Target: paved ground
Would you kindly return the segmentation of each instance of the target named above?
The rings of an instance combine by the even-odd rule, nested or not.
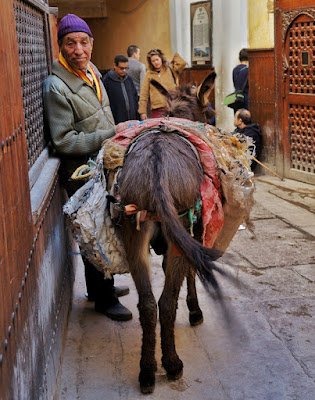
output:
[[[315,187],[289,180],[281,181],[277,178],[261,177],[256,179],[255,205],[252,213],[253,229],[239,230],[219,264],[232,271],[240,279],[237,287],[221,279],[226,304],[235,322],[228,326],[216,301],[208,298],[202,286],[198,283],[199,300],[204,313],[204,324],[194,328],[190,327],[185,300],[185,287],[181,290],[176,325],[176,340],[178,352],[184,363],[183,378],[175,382],[169,382],[160,363],[161,354],[158,341],[157,348],[158,371],[155,392],[148,398],[168,400],[315,400],[315,392]],[[128,322],[114,322],[102,315],[94,312],[93,305],[84,299],[85,286],[82,268],[76,276],[73,305],[66,342],[60,388],[57,400],[79,400],[130,400],[143,399],[138,387],[139,359],[142,334],[138,318],[136,290],[129,275],[115,277],[115,284],[129,284],[130,294],[120,300],[133,311],[133,320]],[[159,296],[163,283],[163,274],[160,267],[160,258],[156,256],[152,258],[152,279],[155,295]]]

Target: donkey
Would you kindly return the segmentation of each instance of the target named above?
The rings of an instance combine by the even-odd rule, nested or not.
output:
[[[164,132],[155,128],[148,131],[133,143],[126,155],[123,167],[118,176],[117,184],[122,205],[135,204],[138,210],[146,210],[147,217],[143,222],[136,221],[135,216],[125,216],[120,219],[122,237],[132,277],[139,295],[138,307],[143,334],[139,379],[141,392],[145,394],[153,393],[157,366],[155,355],[157,312],[157,304],[151,289],[149,266],[149,250],[150,244],[162,253],[167,252],[164,262],[165,282],[163,292],[158,302],[161,331],[162,364],[170,380],[178,379],[182,376],[183,364],[176,351],[174,333],[174,328],[178,298],[181,286],[187,276],[190,295],[187,300],[191,315],[198,314],[195,320],[191,317],[191,324],[199,323],[202,319],[195,290],[194,274],[197,273],[203,285],[209,292],[214,291],[219,299],[221,292],[214,271],[225,274],[213,261],[221,255],[218,251],[204,247],[196,238],[200,240],[202,227],[200,220],[194,228],[195,239],[187,231],[190,223],[186,214],[182,218],[178,216],[195,207],[200,199],[200,186],[203,176],[203,171],[192,147],[175,132]],[[168,98],[167,115],[205,122],[211,117],[208,105],[208,97],[214,83],[215,74],[211,73],[195,92],[188,86],[169,93],[156,82],[150,81]]]

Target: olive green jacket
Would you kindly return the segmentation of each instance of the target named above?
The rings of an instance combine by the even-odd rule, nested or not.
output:
[[[45,80],[43,91],[44,109],[45,121],[49,131],[53,146],[60,157],[68,179],[77,167],[85,163],[90,155],[98,151],[101,147],[102,142],[115,134],[115,125],[106,91],[101,81],[101,76],[96,67],[92,65],[99,79],[102,95],[102,101],[100,102],[94,89],[81,79],[67,70],[56,60],[53,64],[52,74]]]

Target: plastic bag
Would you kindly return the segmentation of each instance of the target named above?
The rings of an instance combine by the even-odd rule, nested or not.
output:
[[[63,212],[67,216],[72,231],[80,247],[81,251],[84,255],[99,271],[103,272],[105,278],[109,278],[111,274],[120,274],[129,272],[129,268],[125,253],[118,230],[111,219],[107,205],[107,194],[106,179],[104,174],[103,161],[103,150],[101,150],[98,155],[96,162],[97,166],[89,181],[74,194],[63,207]]]

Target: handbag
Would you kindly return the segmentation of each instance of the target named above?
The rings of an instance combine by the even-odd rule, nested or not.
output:
[[[245,97],[243,93],[239,91],[235,92],[234,92],[226,96],[224,100],[224,104],[233,109],[237,109],[242,108],[243,105],[245,101]]]
[[[224,105],[226,105],[231,108],[235,110],[242,108],[245,102],[245,96],[243,92],[248,81],[248,76],[245,81],[241,90],[238,90],[233,92],[225,97],[224,101]]]

